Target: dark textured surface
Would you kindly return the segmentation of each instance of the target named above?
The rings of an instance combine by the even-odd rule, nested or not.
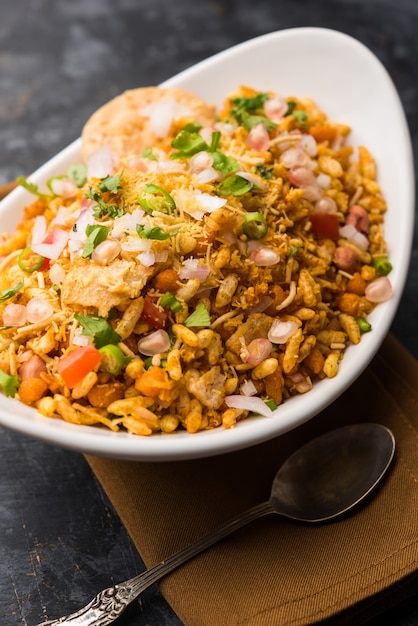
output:
[[[410,127],[416,153],[418,146],[418,3],[414,0],[315,0],[260,0],[256,3],[249,0],[40,0],[1,0],[0,33],[0,184],[23,174],[28,174],[77,137],[85,121],[97,107],[126,88],[156,84],[207,56],[252,37],[278,29],[299,26],[322,26],[344,31],[368,45],[388,69],[400,93]],[[58,448],[0,429],[0,626],[34,625],[48,617],[57,617],[80,607],[100,589],[138,573],[143,566],[126,533],[81,455]],[[393,328],[395,334],[418,358],[418,283],[417,236],[406,288]],[[181,626],[179,621],[155,589],[151,590],[120,619],[121,626]],[[418,595],[369,625],[410,626],[418,624]]]

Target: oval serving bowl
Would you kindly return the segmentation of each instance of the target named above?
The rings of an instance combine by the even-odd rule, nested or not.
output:
[[[163,86],[185,88],[219,107],[229,92],[243,84],[261,90],[272,90],[284,96],[311,97],[331,120],[347,124],[353,128],[348,142],[354,146],[364,144],[375,157],[378,168],[378,180],[389,207],[385,219],[385,233],[393,269],[390,276],[394,291],[392,299],[379,305],[369,318],[374,330],[364,335],[360,344],[348,347],[336,378],[319,381],[308,394],[290,398],[269,417],[254,416],[239,422],[235,428],[228,430],[221,428],[190,434],[181,431],[170,435],[158,434],[147,437],[111,432],[102,428],[73,425],[58,419],[47,418],[16,400],[0,396],[0,424],[30,436],[80,452],[129,460],[158,461],[189,459],[217,455],[248,447],[283,434],[310,419],[337,398],[361,374],[377,351],[389,329],[395,315],[406,279],[412,241],[414,210],[414,180],[412,151],[406,120],[396,89],[383,66],[370,50],[356,40],[340,32],[319,28],[297,28],[270,33],[242,43],[201,62],[166,81]],[[63,172],[70,163],[81,162],[79,138],[39,169],[30,179],[41,186],[50,178]],[[20,188],[13,191],[0,205],[1,231],[12,231],[20,219],[24,206],[34,199],[25,189]]]

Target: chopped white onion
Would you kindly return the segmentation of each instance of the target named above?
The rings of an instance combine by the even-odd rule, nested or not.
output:
[[[27,306],[26,304],[27,320],[31,323],[35,323],[42,322],[50,318],[53,313],[53,309],[52,305],[43,298],[39,297],[34,297],[28,301]]]
[[[155,255],[153,251],[149,251],[147,252],[143,252],[138,255],[137,258],[140,262],[140,263],[146,267],[150,267],[154,265],[155,263]]]
[[[323,173],[319,173],[317,177],[317,181],[321,188],[325,189],[329,189],[331,185],[331,177],[327,174]]]
[[[166,352],[170,347],[171,343],[170,338],[167,332],[163,329],[159,329],[144,337],[138,341],[137,346],[139,351],[143,354],[147,356],[154,356],[158,354]]]
[[[92,261],[100,265],[104,266],[110,264],[119,254],[121,250],[121,243],[117,240],[111,239],[107,239],[99,244],[93,251],[91,257]]]
[[[222,207],[227,203],[227,199],[216,196],[206,193],[204,193],[197,189],[195,189],[194,192],[195,197],[198,202],[205,210],[205,212],[209,212],[209,213]]]
[[[75,196],[78,188],[74,181],[66,177],[61,178],[55,178],[51,181],[50,185],[53,193],[64,198],[71,198]]]
[[[253,396],[257,394],[257,390],[252,380],[246,380],[241,386],[240,388],[242,392],[245,396]]]
[[[307,167],[293,167],[289,170],[288,175],[289,179],[292,184],[298,187],[305,187],[311,184],[315,181],[315,177],[311,169]]]
[[[113,174],[115,163],[115,155],[108,144],[102,146],[87,159],[87,179],[96,178],[104,178],[109,175]]]
[[[258,397],[254,397],[239,395],[232,395],[230,396],[226,396],[224,400],[226,405],[231,408],[235,408],[248,411],[259,414],[265,417],[271,417],[273,413],[272,411],[265,403],[262,399]]]
[[[280,254],[273,249],[266,246],[259,246],[254,249],[250,256],[250,258],[254,263],[257,267],[266,267],[275,265],[280,262]]]
[[[57,263],[54,264],[49,267],[49,277],[52,283],[56,285],[58,285],[63,282],[63,281],[65,277],[65,273],[61,266]]]
[[[126,231],[136,232],[136,224],[145,225],[146,213],[141,209],[136,209],[131,213],[127,213],[124,215],[115,219],[114,222],[111,234],[112,238],[118,239],[125,235]]]
[[[33,226],[32,231],[32,245],[42,242],[46,235],[46,219],[44,215],[39,215],[35,217]]]
[[[307,185],[303,185],[302,188],[304,192],[304,196],[308,201],[312,202],[316,202],[320,200],[323,194],[322,189],[315,179],[311,184]]]
[[[264,103],[263,108],[265,115],[270,119],[275,122],[280,121],[288,109],[288,104],[284,98],[278,95],[274,96],[275,97],[270,98]]]
[[[250,342],[246,348],[246,362],[250,363],[250,364],[255,366],[259,364],[267,358],[268,358],[272,350],[272,344],[270,340],[266,338],[256,338]]]
[[[339,231],[340,235],[348,241],[359,247],[364,250],[368,249],[369,243],[368,238],[357,230],[353,224],[345,224],[344,226],[340,227]]]
[[[257,187],[257,188],[263,192],[266,192],[268,189],[268,184],[257,176],[249,172],[248,172],[241,170],[236,172],[236,175],[238,175]]]
[[[189,167],[192,172],[197,172],[205,169],[213,165],[213,156],[209,152],[205,151],[200,151],[192,156],[189,162]]]
[[[299,147],[290,147],[283,152],[280,156],[279,161],[288,169],[296,167],[303,167],[307,165],[309,161],[309,158],[303,149]]]
[[[83,335],[82,333],[82,329],[76,329],[76,330],[73,337],[72,342],[75,345],[85,347],[83,346],[91,345],[92,343],[92,337],[87,335]]]
[[[152,103],[141,110],[142,115],[149,118],[153,130],[157,137],[162,138],[166,137],[174,120],[183,117],[192,115],[192,111],[187,107],[177,102],[172,98],[168,98]]]
[[[313,385],[309,377],[305,377],[298,371],[295,375],[289,375],[290,380],[294,383],[295,388],[298,393],[305,393],[311,390]]]
[[[234,134],[236,126],[235,125],[231,123],[221,122],[216,122],[214,125],[214,129],[219,131],[223,134],[228,135],[226,136],[231,136]]]
[[[268,333],[268,338],[272,343],[277,344],[285,344],[292,335],[297,331],[298,327],[297,323],[293,321],[283,321],[277,318],[273,322]]]
[[[26,307],[20,304],[10,303],[5,306],[3,313],[3,325],[8,326],[21,326],[25,324],[27,320],[27,314]]]
[[[337,212],[337,206],[335,200],[327,196],[324,196],[315,203],[314,208],[314,213],[318,213],[329,214]]]
[[[311,157],[316,156],[317,152],[317,145],[316,141],[312,135],[308,134],[303,134],[301,138],[300,145],[307,155]]]
[[[368,301],[375,303],[380,303],[384,302],[388,300],[392,297],[393,292],[391,283],[388,277],[384,276],[378,278],[372,282],[368,284],[365,290],[365,296]]]
[[[60,228],[54,228],[45,238],[51,241],[48,243],[45,242],[32,245],[32,250],[37,254],[49,259],[58,259],[65,247],[69,239],[70,233]]]
[[[197,278],[200,282],[204,282],[210,273],[210,268],[203,265],[199,265],[199,260],[192,258],[190,259],[185,259],[179,272],[179,278],[183,280],[191,279],[195,279]]]
[[[152,247],[152,240],[133,236],[128,236],[126,240],[121,242],[121,249],[128,252],[149,252]]]
[[[270,138],[268,132],[264,123],[259,123],[252,127],[248,135],[246,144],[251,148],[257,151],[265,151],[269,149],[270,145]]]

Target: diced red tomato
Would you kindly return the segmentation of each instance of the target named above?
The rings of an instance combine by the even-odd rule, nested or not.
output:
[[[339,237],[339,223],[338,216],[333,213],[316,213],[310,215],[309,219],[310,219],[312,226],[311,231],[317,239],[328,239],[337,240]]]
[[[90,372],[100,365],[101,357],[101,353],[93,346],[79,346],[69,350],[67,354],[60,358],[57,364],[57,370],[63,379],[66,385],[71,389],[85,377]]]
[[[157,305],[155,299],[147,295],[144,300],[144,305],[142,314],[141,319],[146,322],[152,327],[158,329],[165,329],[168,325],[168,313],[162,308]]]

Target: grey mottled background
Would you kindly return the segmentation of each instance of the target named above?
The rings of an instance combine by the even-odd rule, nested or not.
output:
[[[300,26],[323,26],[349,33],[371,48],[388,70],[399,91],[409,124],[415,153],[418,146],[418,1],[410,0],[166,0],[0,0],[0,184],[31,172],[79,136],[83,123],[97,107],[127,88],[156,84],[204,58],[244,40],[275,30]],[[82,456],[0,429],[0,624],[6,626],[33,626],[47,616],[57,616],[79,607],[101,588],[140,572],[143,564]],[[406,289],[392,330],[418,358],[418,284],[417,235]],[[154,588],[141,599],[142,612],[136,604],[119,622],[122,626],[181,626],[179,621]],[[395,626],[418,625],[418,595],[369,625],[376,626],[385,623]]]

